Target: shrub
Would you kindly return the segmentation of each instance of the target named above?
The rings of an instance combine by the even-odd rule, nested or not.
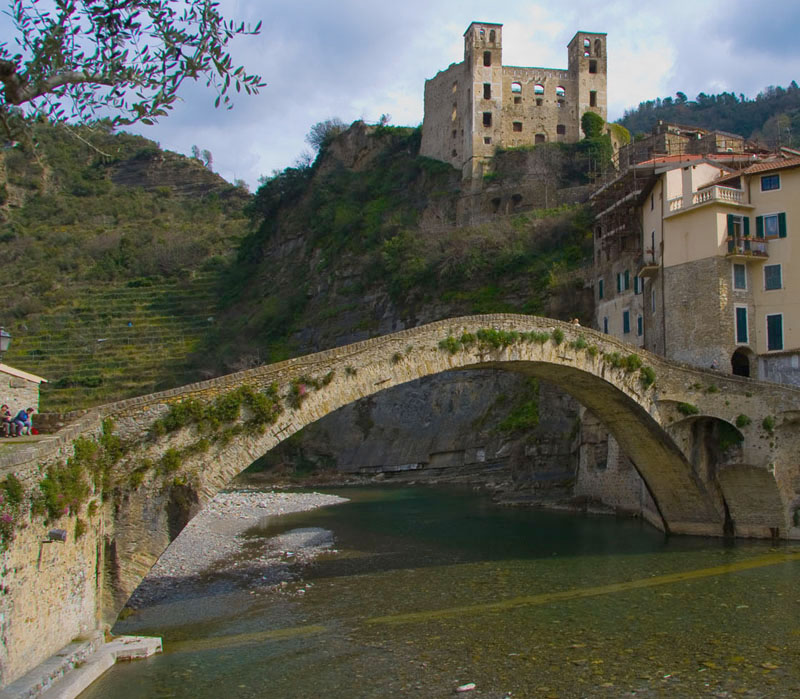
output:
[[[689,416],[699,414],[699,408],[695,405],[688,403],[682,402],[677,405],[677,409],[682,415]]]
[[[643,386],[646,388],[652,385],[655,381],[656,376],[655,371],[651,368],[653,367],[645,366],[640,369],[640,380]]]
[[[746,427],[751,424],[751,418],[744,414],[739,414],[735,420],[735,424],[737,428],[742,428]]]
[[[396,364],[402,361],[403,357],[402,353],[398,352],[395,352],[392,356],[391,360],[392,364]]]
[[[560,328],[556,328],[551,332],[551,337],[555,345],[559,346],[564,339],[564,332]]]
[[[452,355],[457,353],[461,348],[461,343],[455,338],[449,335],[448,337],[440,341],[438,345],[439,349],[447,352]]]
[[[79,517],[76,519],[74,531],[74,537],[76,541],[80,539],[87,531],[87,526],[84,520]]]
[[[588,347],[588,343],[583,335],[580,335],[577,339],[569,343],[569,346],[574,349],[579,350],[584,349]]]
[[[167,474],[172,473],[178,470],[182,463],[182,457],[179,451],[174,448],[169,448],[161,458],[160,464],[163,472]]]
[[[642,366],[642,360],[637,354],[633,353],[626,357],[623,361],[623,365],[627,373],[628,372],[633,372],[640,369]]]
[[[774,417],[768,415],[763,419],[762,424],[763,429],[769,433],[772,434],[776,425],[776,421]]]
[[[586,351],[589,356],[594,357],[598,354],[599,351],[596,345],[593,344],[588,346]]]

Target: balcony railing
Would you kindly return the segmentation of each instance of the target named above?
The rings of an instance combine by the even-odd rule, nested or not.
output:
[[[744,204],[744,191],[739,189],[715,185],[693,193],[689,207],[685,206],[684,197],[680,196],[668,200],[668,209],[670,213],[682,210],[710,202],[716,202],[740,204]]]
[[[743,257],[764,259],[768,258],[767,242],[759,239],[758,240],[742,236],[731,236],[727,238],[727,257]]]

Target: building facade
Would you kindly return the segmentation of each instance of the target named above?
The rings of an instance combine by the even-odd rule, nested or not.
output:
[[[464,34],[464,60],[440,72],[425,84],[421,155],[447,162],[460,169],[466,179],[481,175],[485,163],[491,158],[496,147],[514,147],[554,141],[575,142],[582,138],[580,122],[584,112],[593,111],[605,120],[607,115],[607,46],[605,33],[577,32],[568,45],[568,69],[504,66],[502,62],[502,24],[472,22]]]

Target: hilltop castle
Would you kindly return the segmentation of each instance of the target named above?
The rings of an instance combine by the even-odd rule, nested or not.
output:
[[[450,163],[461,170],[465,179],[478,175],[496,147],[513,147],[554,141],[575,142],[581,139],[580,119],[585,112],[593,111],[605,120],[607,116],[607,46],[605,33],[577,32],[568,45],[568,69],[506,66],[502,65],[502,24],[472,22],[465,33],[464,61],[450,66],[425,83],[421,154]]]

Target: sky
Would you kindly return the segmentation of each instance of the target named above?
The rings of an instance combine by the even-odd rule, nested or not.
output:
[[[795,0],[671,0],[657,3],[638,0],[596,0],[546,1],[405,0],[396,3],[359,0],[219,0],[225,16],[254,24],[264,21],[260,36],[237,38],[230,48],[235,62],[262,76],[267,85],[255,96],[236,95],[233,110],[213,109],[215,95],[201,83],[185,83],[178,106],[156,125],[129,128],[160,143],[163,148],[189,154],[194,145],[213,154],[213,169],[230,181],[242,179],[254,190],[260,178],[293,164],[307,147],[304,139],[313,124],[335,116],[347,123],[360,119],[373,123],[386,113],[394,125],[416,125],[422,122],[424,81],[463,57],[463,34],[471,21],[503,23],[503,64],[567,68],[567,44],[577,30],[608,33],[608,115],[611,122],[641,101],[685,92],[691,99],[700,92],[730,91],[752,97],[768,85],[785,85],[800,77],[800,43],[796,37],[800,21],[800,3]]]

